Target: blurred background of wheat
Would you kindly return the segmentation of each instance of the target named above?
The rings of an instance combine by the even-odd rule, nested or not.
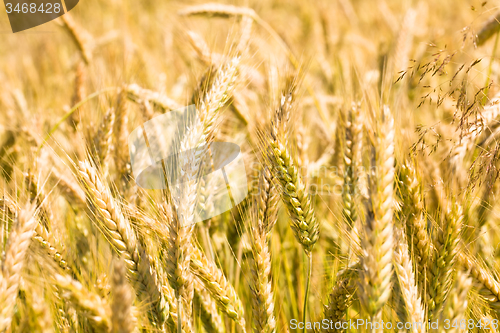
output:
[[[62,19],[12,35],[3,9],[0,14],[0,213],[2,260],[0,275],[0,331],[13,332],[281,332],[296,331],[289,320],[341,322],[359,318],[394,322],[438,320],[450,320],[450,331],[497,331],[500,307],[498,186],[499,132],[500,106],[496,98],[500,68],[497,58],[497,1],[350,1],[255,1],[228,5],[174,2],[85,0]],[[231,211],[185,228],[177,213],[189,213],[192,202],[166,196],[163,191],[138,189],[131,174],[127,139],[130,132],[149,119],[193,102],[202,112],[201,132],[205,141],[228,141],[240,144],[247,167],[249,196]],[[205,194],[198,199],[210,205],[210,184],[201,184]]]

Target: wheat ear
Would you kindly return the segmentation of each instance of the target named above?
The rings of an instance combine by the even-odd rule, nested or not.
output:
[[[370,190],[371,204],[368,210],[363,234],[361,239],[362,253],[361,259],[362,267],[359,277],[358,293],[361,307],[364,313],[374,322],[380,319],[382,307],[389,299],[391,292],[392,263],[394,247],[393,234],[393,199],[394,177],[394,121],[388,107],[383,107],[382,124],[378,131],[375,148],[375,161],[376,169]]]
[[[189,333],[194,331],[191,325],[191,318],[187,317],[185,311],[181,311],[181,319],[180,321],[178,317],[178,313],[177,300],[175,296],[175,292],[169,284],[167,280],[162,285],[162,291],[169,305],[169,316],[167,320],[167,324],[171,332],[176,332]],[[178,328],[178,322],[181,322],[180,331]]]
[[[412,325],[412,332],[425,332],[425,314],[419,294],[414,275],[412,262],[409,254],[407,242],[401,229],[398,233],[399,237],[398,242],[395,248],[394,257],[395,268],[399,281],[399,283],[407,311],[409,320],[414,323],[422,323],[422,326]]]
[[[188,37],[189,41],[199,58],[205,65],[209,66],[213,63],[218,63],[220,59],[220,55],[216,54],[212,54],[212,52],[210,48],[207,44],[203,37],[196,33],[192,31],[187,31],[186,33]]]
[[[122,212],[119,205],[112,196],[108,187],[101,179],[95,167],[91,165],[88,161],[80,162],[79,173],[83,184],[88,191],[89,204],[94,208],[94,213],[98,219],[100,228],[118,253],[122,256],[126,264],[127,274],[131,282],[134,287],[139,300],[145,300],[151,303],[150,311],[152,320],[158,327],[162,327],[168,315],[168,310],[158,287],[155,276],[151,270],[148,257],[138,242],[135,234],[128,220]]]
[[[178,12],[179,15],[184,16],[192,16],[196,15],[209,16],[215,16],[227,18],[227,17],[240,16],[246,16],[254,18],[257,16],[255,12],[251,8],[241,7],[230,5],[214,3],[205,3],[207,4],[196,5],[188,7]]]
[[[67,275],[66,276],[58,274],[55,276],[56,284],[62,292],[62,296],[71,302],[72,305],[82,314],[87,318],[95,330],[102,333],[109,332],[110,326],[110,311],[109,306],[101,297],[86,290],[83,287],[79,282]]]
[[[428,294],[429,319],[437,319],[448,294],[453,280],[453,273],[456,261],[456,256],[459,250],[460,233],[463,217],[462,208],[457,204],[453,204],[453,206],[446,215],[444,220],[444,224],[438,234],[435,244],[436,252],[429,271],[430,275]]]
[[[35,228],[38,223],[35,213],[35,206],[28,206],[19,212],[14,230],[10,233],[1,272],[0,279],[0,331],[2,332],[9,328],[13,316],[17,298],[22,271],[26,260],[26,255],[33,236]]]
[[[109,152],[112,148],[112,133],[114,125],[115,115],[114,109],[110,108],[106,112],[97,132],[94,139],[94,144],[96,151],[98,160],[103,169],[106,170],[107,166],[106,162]]]
[[[243,305],[232,285],[227,280],[223,273],[213,262],[208,260],[201,250],[196,245],[192,245],[191,250],[191,263],[190,267],[192,271],[200,280],[216,301],[222,311],[223,311],[240,326],[245,333],[246,331]]]
[[[119,188],[124,189],[128,180],[129,170],[128,168],[129,158],[128,146],[122,143],[127,142],[129,133],[128,128],[128,121],[129,115],[127,101],[127,95],[126,86],[121,88],[117,98],[115,110],[115,118],[113,132],[113,144],[115,149],[113,155],[115,164],[117,171],[120,176],[120,180],[118,184]]]
[[[442,320],[450,320],[451,323],[457,322],[458,323],[466,318],[466,314],[468,303],[468,293],[471,288],[472,284],[472,280],[466,272],[462,270],[457,270],[457,275],[455,283],[454,290],[450,294],[446,302],[444,310],[442,314]],[[455,327],[451,327],[449,331],[451,333],[458,333],[462,331],[455,324]]]
[[[141,104],[147,102],[159,108],[164,112],[179,109],[180,105],[175,101],[170,98],[164,94],[146,89],[141,87],[136,84],[131,84],[124,87],[129,99],[133,101]]]
[[[73,179],[69,177],[55,168],[53,168],[50,177],[56,182],[62,193],[65,199],[70,203],[78,207],[86,207],[86,201],[85,192],[81,188],[77,182]]]
[[[335,285],[329,295],[328,304],[324,306],[324,318],[330,321],[330,325],[324,332],[335,332],[342,333],[346,331],[343,329],[341,325],[347,321],[347,311],[351,305],[355,294],[355,283],[361,266],[358,262],[337,273]]]
[[[357,177],[356,170],[359,163],[357,160],[359,145],[356,141],[358,138],[362,128],[361,124],[359,121],[360,114],[358,106],[354,104],[349,110],[346,121],[344,150],[344,184],[342,193],[343,205],[342,213],[345,221],[351,227],[354,225],[357,219],[357,212],[355,206],[355,201]]]
[[[499,12],[494,15],[490,17],[487,21],[485,21],[479,30],[476,40],[477,45],[480,46],[482,45],[488,40],[496,33],[500,30],[500,26],[499,22],[500,18],[500,12]]]
[[[254,318],[253,323],[255,332],[275,332],[276,326],[276,321],[274,313],[274,304],[272,282],[270,278],[271,274],[271,257],[268,244],[271,230],[276,222],[277,218],[277,211],[276,206],[279,198],[274,187],[272,176],[269,170],[266,168],[261,171],[259,186],[259,190],[254,207],[256,211],[254,219],[257,222],[252,227],[252,245],[254,257],[252,271],[253,284],[252,291],[253,298],[252,307]]]
[[[230,97],[234,88],[237,75],[237,71],[240,60],[240,57],[235,57],[226,63],[220,66],[215,75],[211,84],[203,94],[198,93],[197,98],[193,96],[199,117],[203,125],[202,138],[206,143],[210,143],[218,125],[218,120],[221,115],[220,109],[226,104]]]
[[[204,328],[207,333],[224,333],[224,326],[222,318],[218,312],[217,304],[211,297],[209,292],[205,288],[201,282],[196,279],[194,281],[195,292],[194,303],[195,309],[198,309],[201,321]]]
[[[36,177],[33,174],[29,173],[25,175],[25,179],[30,195],[30,201],[38,207],[40,216],[44,221],[45,226],[40,223],[37,223],[33,239],[36,240],[47,253],[61,268],[69,270],[67,262],[64,258],[62,250],[57,248],[56,242],[50,233],[47,227],[48,227],[51,218],[50,209],[47,205],[45,194],[38,185]]]
[[[178,329],[185,326],[188,331],[193,331],[192,314],[192,303],[194,295],[193,276],[190,270],[191,256],[190,245],[194,224],[192,223],[194,202],[189,198],[178,199],[177,209],[179,210],[179,214],[185,218],[179,216],[174,210],[174,217],[170,219],[169,229],[169,237],[166,245],[167,253],[166,266],[168,279],[171,286],[175,292],[175,297],[177,300],[177,311],[182,311],[180,319],[188,318],[189,322],[185,323],[177,322]],[[187,188],[182,192],[188,192]],[[179,203],[182,203],[182,207],[179,207]]]
[[[403,210],[406,220],[406,238],[410,244],[410,248],[414,254],[413,260],[415,260],[417,272],[417,279],[420,292],[422,296],[429,273],[428,274],[431,251],[431,241],[427,230],[425,213],[423,211],[423,203],[421,190],[415,169],[410,163],[402,164],[400,172],[402,199],[404,203]]]
[[[460,252],[458,255],[458,261],[462,267],[466,269],[474,280],[475,283],[478,287],[478,291],[481,296],[487,300],[492,309],[499,313],[500,313],[500,284],[492,273],[485,267],[479,263],[476,259],[464,252]]]
[[[87,65],[91,62],[92,58],[92,53],[93,45],[92,36],[85,30],[74,21],[71,15],[63,15],[61,18],[64,24],[64,26],[68,32],[78,48],[83,59]]]
[[[293,159],[288,148],[285,145],[282,138],[274,135],[269,141],[272,168],[275,175],[281,186],[282,199],[291,218],[291,227],[297,240],[302,246],[306,254],[310,254],[319,237],[319,224],[316,219],[310,196],[300,174],[296,163]]]
[[[131,291],[126,279],[126,271],[124,262],[120,260],[115,260],[113,266],[113,270],[111,290],[113,294],[111,308],[111,333],[133,333],[136,325],[136,320],[132,310],[132,302],[133,300]]]
[[[63,251],[55,247],[56,246],[56,242],[48,231],[41,225],[37,224],[33,238],[35,240],[36,240],[52,259],[56,263],[62,268],[69,271],[70,269],[67,262],[64,258]]]

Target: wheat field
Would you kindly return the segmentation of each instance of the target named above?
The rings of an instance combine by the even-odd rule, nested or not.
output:
[[[293,0],[252,1],[225,3],[86,0],[58,19],[23,32],[11,33],[6,12],[0,10],[0,309],[0,332],[404,332],[500,332],[500,207],[497,203],[500,154],[500,48],[500,5],[499,1]],[[144,188],[136,174],[129,138],[134,131],[171,116],[186,106],[195,105],[197,116],[173,145],[186,153],[175,157],[178,182],[173,184],[165,171],[170,162],[161,162],[164,188]],[[245,196],[236,202],[225,173],[227,189],[206,180],[204,175],[216,172],[214,148],[222,142],[236,144],[244,166]],[[232,207],[217,212],[216,193],[228,189]],[[212,217],[199,219],[198,208]]]

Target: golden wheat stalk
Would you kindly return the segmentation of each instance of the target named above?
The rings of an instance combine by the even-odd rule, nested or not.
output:
[[[75,43],[78,48],[83,59],[87,65],[91,62],[92,58],[93,44],[93,39],[89,32],[84,29],[78,24],[74,21],[72,16],[70,14],[61,16],[61,20],[63,21],[63,25],[66,29]]]
[[[233,57],[231,60],[219,67],[208,89],[194,96],[193,99],[200,119],[203,126],[203,134],[200,139],[201,144],[209,144],[212,140],[214,134],[218,126],[218,121],[221,115],[220,109],[226,104],[230,97],[234,88],[237,76],[237,72],[240,61],[240,57]]]
[[[194,303],[194,308],[198,311],[200,318],[203,327],[207,333],[224,333],[224,327],[223,320],[218,311],[217,304],[212,298],[201,282],[196,278],[194,281],[195,292]]]
[[[382,116],[382,124],[378,130],[375,147],[375,163],[376,169],[372,179],[372,185],[370,189],[371,202],[368,207],[364,231],[361,239],[362,253],[361,259],[362,269],[359,275],[358,294],[363,313],[369,317],[372,322],[380,320],[382,308],[389,298],[391,293],[392,262],[394,249],[393,230],[394,154],[394,143],[395,135],[393,118],[388,107],[384,106]]]
[[[270,157],[274,175],[277,179],[281,187],[282,199],[291,218],[291,227],[297,240],[302,246],[306,254],[310,254],[319,237],[319,224],[316,219],[310,196],[300,174],[297,164],[293,159],[287,146],[285,145],[283,136],[271,135],[269,142]],[[286,102],[282,104],[282,109]]]
[[[356,223],[358,217],[355,202],[356,189],[358,177],[356,172],[360,162],[358,159],[358,150],[360,147],[359,142],[356,142],[362,129],[361,121],[359,121],[360,113],[359,106],[353,103],[353,106],[349,109],[346,121],[344,150],[344,184],[342,193],[343,205],[342,213],[347,224],[351,227]]]
[[[402,211],[406,220],[406,237],[414,255],[413,259],[416,265],[416,273],[420,295],[424,297],[423,292],[426,286],[431,255],[431,240],[427,230],[427,223],[425,214],[423,210],[424,207],[420,183],[414,166],[409,163],[406,163],[401,166],[400,172],[402,199],[404,203]]]
[[[99,162],[103,169],[107,169],[107,163],[106,163],[109,153],[112,149],[112,136],[115,118],[115,112],[113,108],[109,108],[106,112],[97,132],[94,138],[94,145],[97,157]]]
[[[442,314],[442,320],[448,320],[452,323],[456,322],[459,323],[466,318],[468,304],[468,293],[472,286],[472,280],[466,272],[462,270],[457,270],[457,275],[453,291],[450,291],[450,294],[446,302],[444,310]],[[451,333],[455,333],[462,332],[467,330],[461,330],[456,324],[453,328],[453,324],[449,331]]]
[[[192,271],[200,280],[216,301],[220,309],[239,325],[242,330],[246,333],[246,329],[244,315],[244,307],[234,288],[227,280],[224,274],[213,262],[208,260],[201,250],[195,245],[191,245],[191,263],[190,267]]]
[[[354,263],[345,269],[338,272],[336,276],[336,280],[331,292],[329,293],[328,302],[324,307],[324,318],[328,320],[332,323],[325,332],[335,332],[342,333],[346,331],[342,326],[348,321],[347,312],[353,301],[355,294],[355,283],[358,277],[358,274],[361,267],[359,263]]]
[[[32,239],[36,225],[38,224],[37,216],[35,212],[35,206],[29,204],[19,212],[14,229],[9,236],[8,242],[2,266],[0,277],[0,332],[8,329],[12,321],[21,279],[22,271],[26,261],[26,255]]]
[[[256,17],[256,13],[251,8],[243,7],[239,7],[231,5],[222,4],[214,3],[205,3],[207,4],[196,5],[188,7],[178,12],[179,15],[184,16],[192,16],[196,15],[211,16],[225,17],[242,16],[246,16],[254,18]]]
[[[124,262],[120,260],[115,260],[113,266],[113,270],[111,290],[113,296],[111,306],[111,333],[130,333],[134,332],[136,324],[136,318],[132,306],[133,297],[129,286],[126,280],[126,271]]]
[[[457,253],[459,252],[460,234],[463,217],[462,208],[457,204],[453,204],[452,208],[446,213],[442,229],[438,231],[438,236],[435,243],[436,252],[429,270],[429,279],[428,298],[429,319],[433,319],[437,318],[442,310],[442,307],[447,297],[453,281],[453,273],[455,266]]]
[[[274,332],[276,328],[276,321],[274,313],[274,307],[273,290],[271,278],[271,256],[268,244],[271,230],[276,222],[277,218],[277,211],[276,207],[278,198],[274,185],[271,173],[268,169],[263,169],[261,173],[259,187],[260,192],[257,196],[255,206],[256,211],[253,217],[256,223],[252,224],[252,245],[254,260],[254,264],[252,268],[253,285],[252,289],[253,299],[252,306],[254,318],[253,323],[255,332]]]
[[[110,309],[108,304],[100,297],[96,294],[92,293],[84,288],[82,284],[72,278],[68,275],[60,275],[58,274],[54,276],[57,286],[61,291],[62,297],[66,299],[77,309],[79,313],[85,316],[89,321],[94,329],[98,332],[109,332],[111,319],[110,316]]]
[[[125,86],[125,90],[129,99],[140,104],[147,102],[162,110],[162,112],[179,109],[180,105],[175,101],[164,94],[146,89],[141,87],[136,84],[130,84]]]
[[[407,310],[408,318],[412,323],[425,323],[425,314],[419,294],[413,271],[413,265],[411,260],[407,243],[407,242],[401,229],[397,233],[399,237],[394,254],[394,260],[396,272],[399,280],[399,284]],[[418,326],[413,324],[412,328],[412,332],[425,332],[425,325]]]
[[[490,270],[480,263],[472,256],[464,252],[458,252],[458,261],[462,267],[466,269],[474,280],[475,284],[478,285],[478,291],[481,296],[486,299],[493,310],[500,313],[500,284]]]
[[[168,315],[168,308],[167,308],[157,284],[156,278],[150,267],[148,256],[137,241],[137,237],[128,220],[122,212],[121,208],[113,197],[108,187],[102,180],[95,167],[89,161],[85,161],[79,163],[79,172],[82,184],[87,189],[89,205],[93,208],[93,212],[97,218],[99,223],[98,225],[110,243],[125,261],[127,268],[127,275],[134,287],[139,300],[144,300],[150,302],[150,312],[154,324],[161,328]]]

